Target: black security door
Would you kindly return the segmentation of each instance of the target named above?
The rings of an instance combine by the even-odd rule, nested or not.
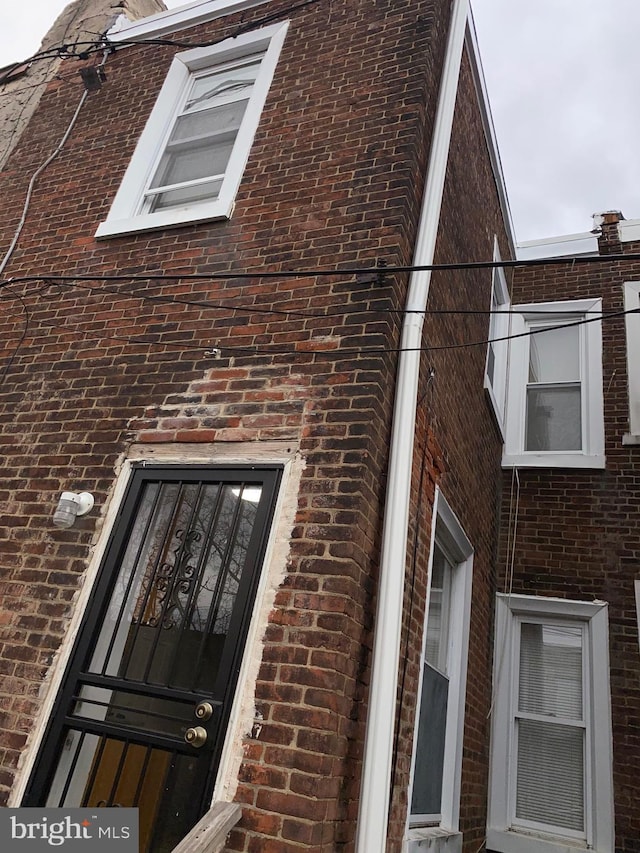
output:
[[[207,808],[222,747],[273,510],[280,473],[277,468],[200,469],[139,467],[134,472],[33,776],[23,805],[100,807],[115,806],[140,808],[141,853],[169,853]]]

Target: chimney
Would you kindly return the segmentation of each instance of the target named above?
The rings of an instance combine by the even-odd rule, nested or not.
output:
[[[600,255],[622,254],[622,246],[618,224],[625,219],[621,211],[611,210],[602,213],[593,215],[593,220],[594,226],[592,233],[598,234],[598,246]]]

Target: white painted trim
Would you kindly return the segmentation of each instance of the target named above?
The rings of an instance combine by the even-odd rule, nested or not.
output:
[[[628,380],[629,408],[629,436],[640,437],[640,313],[626,314],[625,318]],[[640,311],[640,281],[624,282],[623,288],[624,292],[624,311],[630,311],[635,310]]]
[[[402,627],[403,601],[418,383],[420,370],[422,334],[430,281],[430,271],[422,270],[411,274],[403,324],[394,405],[386,500],[384,513],[374,641],[355,849],[357,853],[384,853],[386,846],[400,645]],[[433,261],[440,216],[469,5],[469,0],[454,0],[448,40],[414,256],[414,265],[429,266]]]
[[[516,251],[517,260],[528,260],[559,257],[584,256],[599,255],[597,236],[592,232],[582,232],[578,233],[522,242],[517,244]]]
[[[490,400],[495,420],[503,440],[505,439],[505,426],[509,357],[509,340],[497,340],[493,345],[494,359],[494,376],[492,382],[489,377],[488,372],[489,355],[491,350],[491,345],[487,345],[484,379],[484,387]],[[491,294],[489,306],[493,309],[494,297],[499,311],[510,311],[510,297],[503,268],[498,267],[493,270]],[[511,314],[490,315],[489,326],[489,340],[507,338],[510,333],[511,319]],[[501,257],[497,237],[494,236],[494,243],[493,262],[500,261]]]
[[[473,548],[458,520],[438,487],[434,502],[429,561],[429,581],[425,618],[429,610],[433,556],[436,539],[449,559],[453,561],[451,579],[448,659],[450,663],[442,790],[441,819],[439,827],[411,827],[408,809],[405,836],[407,840],[427,839],[444,831],[454,835],[459,827],[461,781],[469,634],[473,572]],[[417,754],[418,726],[420,711],[418,698],[413,744],[408,801],[410,804]],[[426,650],[427,626],[426,617],[423,627],[420,674],[417,697],[422,695],[422,679]]]
[[[422,830],[411,830],[407,838],[403,843],[402,847],[403,853],[462,853],[463,834],[459,832],[452,832],[435,827]]]
[[[131,23],[120,29],[107,33],[109,41],[121,45],[128,40],[142,40],[162,37],[183,29],[189,28],[236,12],[240,12],[257,6],[264,5],[269,0],[197,0],[182,6],[153,15]]]
[[[513,306],[510,349],[506,413],[506,438],[502,466],[507,467],[555,467],[600,469],[605,467],[604,410],[602,371],[602,344],[601,321],[596,320],[581,325],[581,344],[583,449],[575,452],[550,452],[525,451],[525,417],[529,343],[525,334],[529,324],[539,321],[570,322],[584,318],[598,318],[602,313],[602,299],[593,299],[519,305]]]
[[[640,220],[637,219],[633,220],[621,220],[618,224],[618,231],[621,242],[631,242],[640,240]]]
[[[494,702],[492,722],[490,764],[490,790],[488,814],[487,848],[500,853],[575,853],[576,849],[589,849],[597,853],[614,853],[614,811],[612,765],[613,760],[608,643],[608,605],[601,601],[586,602],[553,598],[498,594],[496,601],[496,624],[494,662]],[[513,674],[519,666],[514,631],[517,616],[560,619],[564,622],[576,622],[587,626],[587,658],[589,664],[587,730],[587,801],[585,815],[587,837],[586,842],[529,830],[518,831],[511,826],[510,800],[513,787],[511,779],[511,734],[512,730],[511,687],[514,681]]]
[[[197,48],[176,55],[122,180],[107,217],[97,228],[96,237],[101,238],[229,218],[232,213],[235,199],[274,74],[289,23],[285,21],[248,33],[207,48]],[[139,213],[144,192],[152,178],[159,158],[164,150],[180,102],[192,72],[217,65],[261,50],[265,51],[255,83],[226,170],[219,196],[214,201],[177,207],[151,213]]]
[[[212,801],[220,800],[230,802],[234,799],[239,779],[240,766],[244,757],[244,743],[248,736],[259,739],[261,727],[256,716],[255,697],[256,685],[264,649],[264,639],[270,615],[274,607],[276,593],[286,578],[291,542],[291,535],[295,520],[301,476],[305,466],[304,461],[299,455],[294,458],[290,456],[284,467],[278,496],[251,619],[224,744],[220,759]]]

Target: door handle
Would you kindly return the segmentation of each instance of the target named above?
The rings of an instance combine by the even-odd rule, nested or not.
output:
[[[187,743],[196,748],[201,748],[207,741],[207,730],[201,726],[189,727],[185,732],[184,739]]]
[[[195,715],[197,719],[204,722],[208,720],[212,717],[214,709],[210,702],[202,701],[196,706],[195,711]]]

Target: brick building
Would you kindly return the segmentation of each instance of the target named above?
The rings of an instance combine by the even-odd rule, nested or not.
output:
[[[592,605],[597,584],[574,591],[560,579],[539,588],[525,576],[531,565],[498,558],[511,552],[510,473],[500,541],[503,463],[519,473],[518,560],[542,533],[539,519],[526,531],[524,492],[529,449],[513,446],[506,337],[533,314],[510,314],[509,304],[531,299],[523,271],[512,294],[501,271],[464,264],[513,256],[513,242],[472,27],[465,2],[199,0],[113,30],[59,64],[3,168],[0,432],[2,455],[0,662],[0,789],[4,805],[137,805],[144,853],[232,851],[475,851],[483,850],[557,853],[590,842],[589,829],[563,828],[556,844],[540,820],[504,837],[499,761],[512,742],[490,726],[507,712],[499,686],[492,690],[495,596],[499,590],[497,649],[506,649],[504,612],[528,596],[580,599],[574,614],[585,637],[602,630],[602,607]],[[594,415],[578,455],[602,473],[601,433]],[[569,688],[579,644],[571,627],[555,631]],[[591,291],[568,293],[574,317],[598,310],[595,280]],[[617,783],[621,798],[631,796],[621,768]],[[562,383],[575,404],[575,376]],[[625,388],[623,363],[611,387]],[[582,467],[575,478],[599,476]],[[492,790],[487,830],[490,757]]]
[[[520,259],[548,262],[515,270],[512,286],[512,333],[534,330],[534,335],[511,341],[505,447],[506,470],[502,512],[494,689],[492,765],[488,849],[518,851],[566,849],[561,844],[627,853],[637,850],[640,839],[637,773],[640,725],[638,630],[640,439],[640,326],[638,264],[640,229],[614,211],[594,217],[594,232],[520,246]],[[532,846],[531,832],[547,839],[547,846]],[[541,795],[541,778],[548,780]],[[611,255],[629,260],[608,260]]]

